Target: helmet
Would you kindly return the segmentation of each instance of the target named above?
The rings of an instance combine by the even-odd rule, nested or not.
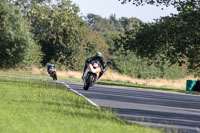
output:
[[[102,57],[102,56],[101,52],[97,52],[95,56],[98,57]]]

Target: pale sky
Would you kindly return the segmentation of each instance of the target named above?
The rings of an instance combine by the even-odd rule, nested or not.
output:
[[[112,14],[115,14],[117,18],[126,17],[130,18],[131,17],[135,17],[143,21],[144,22],[154,22],[154,19],[160,18],[162,16],[168,16],[172,13],[177,13],[176,9],[175,9],[172,7],[164,7],[164,10],[161,10],[161,7],[158,7],[149,5],[141,6],[137,7],[129,3],[123,5],[117,0],[71,0],[74,5],[75,3],[78,7],[79,6],[81,14],[82,15],[86,16],[88,13],[92,13],[98,15],[99,15],[104,18],[110,18],[108,17]]]

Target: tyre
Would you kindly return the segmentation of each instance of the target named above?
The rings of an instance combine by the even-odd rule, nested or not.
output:
[[[53,76],[53,80],[57,80],[57,75],[55,73]]]
[[[88,90],[89,88],[88,84],[87,86],[86,84],[83,88],[84,90]]]
[[[90,86],[91,88],[94,84],[94,75],[93,74],[89,74],[91,75],[87,76],[86,82],[83,88],[84,90],[88,90]]]

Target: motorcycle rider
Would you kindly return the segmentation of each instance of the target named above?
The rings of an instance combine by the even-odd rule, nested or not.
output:
[[[46,68],[49,75],[50,73],[50,69],[51,67],[55,68],[55,65],[51,64],[52,63],[47,63]]]
[[[85,64],[84,71],[82,77],[83,81],[84,79],[84,77],[85,71],[89,63],[94,60],[98,60],[101,64],[101,66],[100,66],[102,70],[101,71],[98,79],[101,77],[106,70],[107,69],[107,65],[106,62],[102,56],[101,52],[97,52],[95,56],[89,57],[91,58],[86,59]]]

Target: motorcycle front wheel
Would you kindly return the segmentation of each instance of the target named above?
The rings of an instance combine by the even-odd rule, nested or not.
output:
[[[83,88],[84,90],[88,90],[91,85],[93,84],[94,76],[93,74],[89,74],[91,75],[87,76],[86,83],[85,83]]]

